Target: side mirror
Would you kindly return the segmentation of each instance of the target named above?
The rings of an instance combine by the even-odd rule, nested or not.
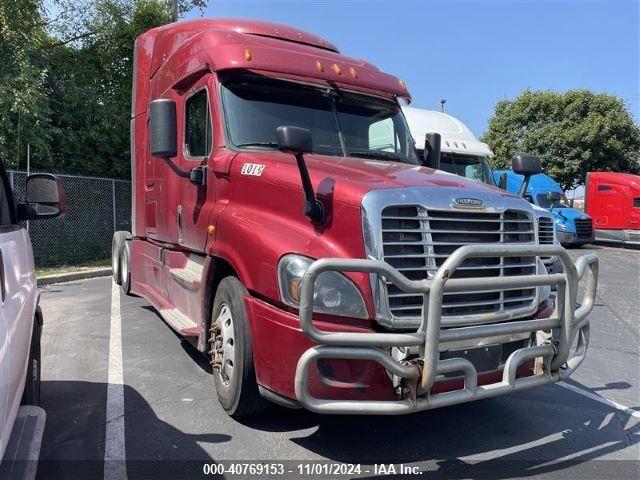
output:
[[[276,128],[276,137],[279,150],[285,153],[290,153],[295,156],[300,176],[305,199],[303,209],[304,213],[314,225],[320,225],[324,224],[326,220],[326,213],[324,205],[316,196],[310,178],[304,158],[304,153],[311,153],[313,150],[313,140],[311,132],[307,129],[290,126],[281,126]]]
[[[313,141],[311,132],[307,129],[291,126],[281,126],[276,129],[276,137],[279,150],[283,152],[298,155],[306,153],[311,153],[313,150]]]
[[[177,156],[177,124],[176,105],[175,101],[168,99],[158,99],[150,102],[149,112],[150,128],[150,151],[152,156],[164,158],[171,158]]]
[[[440,169],[441,151],[441,135],[437,133],[427,133],[425,136],[425,140],[424,161],[423,165],[430,168],[436,169]]]
[[[67,209],[67,201],[64,189],[59,178],[50,174],[39,173],[28,176],[26,180],[26,203],[18,205],[18,216],[20,220],[34,220],[52,218],[57,217],[65,213]]]
[[[539,157],[531,155],[524,154],[522,155],[514,155],[512,158],[512,169],[514,173],[519,174],[525,176],[531,176],[542,172],[542,168],[541,163]]]
[[[505,190],[507,190],[507,174],[508,173],[504,172],[500,174],[498,184],[498,188]]]
[[[524,197],[528,188],[530,177],[542,172],[542,166],[539,157],[526,154],[516,155],[512,156],[512,169],[516,174],[523,175],[524,179],[519,192],[519,196]]]

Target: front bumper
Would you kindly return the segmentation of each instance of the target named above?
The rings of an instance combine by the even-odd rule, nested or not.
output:
[[[592,234],[588,237],[584,236],[579,237],[576,233],[556,231],[556,235],[559,241],[563,245],[571,245],[591,243],[595,240],[595,231],[592,230]]]
[[[338,414],[403,414],[485,398],[555,382],[568,377],[583,361],[589,341],[589,314],[594,304],[598,273],[598,260],[595,254],[584,255],[574,263],[564,248],[553,245],[501,245],[471,245],[458,248],[440,267],[432,280],[411,281],[385,262],[374,260],[324,259],[314,262],[306,272],[302,284],[299,317],[302,330],[308,338],[319,345],[309,348],[298,361],[295,377],[295,395],[302,406],[315,412]],[[417,330],[409,333],[327,332],[319,329],[311,322],[315,279],[323,271],[344,271],[377,273],[407,292],[418,292],[425,296],[421,324]],[[444,292],[460,292],[512,287],[528,288],[555,284],[559,287],[554,315],[546,319],[496,321],[496,314],[487,314],[482,324],[449,327],[441,311]],[[401,381],[401,397],[395,400],[340,400],[316,398],[309,391],[310,367],[321,359],[342,359],[375,361]],[[478,373],[471,362],[463,358],[439,359],[440,347],[445,344],[466,340],[521,333],[533,333],[542,330],[554,331],[552,344],[519,348],[508,357],[500,381],[478,386]],[[564,273],[504,277],[451,279],[452,274],[466,259],[491,256],[557,256],[563,264]],[[463,389],[434,394],[431,387],[446,374],[458,374],[464,378]],[[413,361],[396,361],[389,352],[392,347],[417,347],[419,354]],[[542,374],[518,377],[518,368],[538,357],[543,361]],[[589,269],[580,308],[576,309],[578,283]],[[577,336],[576,350],[570,351]]]
[[[629,229],[625,230],[613,230],[597,229],[595,237],[596,241],[620,243],[628,245],[640,245],[640,229],[633,230]]]

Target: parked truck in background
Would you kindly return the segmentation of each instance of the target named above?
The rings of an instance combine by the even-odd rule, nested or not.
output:
[[[30,238],[23,222],[57,217],[66,211],[66,198],[59,180],[51,175],[39,173],[27,176],[25,202],[17,203],[4,164],[0,160],[0,478],[35,478],[37,463],[24,460],[37,458],[40,443],[44,429],[45,413],[39,406],[40,398],[40,378],[41,366],[40,343],[43,321],[42,313],[39,305],[40,293],[37,287],[33,253]]]
[[[494,154],[486,143],[480,141],[466,125],[454,116],[441,112],[404,106],[402,108],[412,135],[416,142],[416,147],[419,157],[431,167],[495,186],[494,176],[488,160]],[[554,218],[548,210],[534,205],[534,212],[538,227],[540,244],[553,244],[558,243],[554,226]],[[436,164],[430,162],[428,142],[432,140],[434,134],[440,135],[440,161]],[[557,257],[550,256],[541,258],[548,271],[554,273],[562,271],[562,264]],[[425,146],[428,154],[425,158]]]
[[[114,278],[126,291],[148,299],[170,327],[190,338],[212,361],[217,398],[231,416],[247,415],[260,410],[266,400],[326,413],[398,414],[450,405],[550,383],[568,377],[583,360],[588,342],[589,320],[597,283],[597,256],[585,255],[574,264],[567,252],[558,245],[541,245],[533,207],[520,197],[484,184],[422,166],[398,101],[411,98],[403,82],[366,62],[343,56],[334,45],[308,32],[267,22],[235,20],[194,20],[153,29],[136,39],[132,111],[132,232],[115,232],[113,244]],[[564,273],[548,274],[538,257],[557,255],[564,264]],[[578,280],[585,277],[585,296],[576,309]],[[554,332],[547,344],[536,344],[536,331]],[[558,285],[560,305],[549,295],[551,285]],[[531,167],[525,158],[517,167],[527,172]],[[544,367],[533,374],[535,358]]]
[[[511,170],[498,170],[493,173],[496,183],[503,177],[504,188],[514,194],[524,190],[524,197],[533,204],[550,211],[554,218],[557,237],[563,246],[573,246],[578,247],[594,241],[595,236],[592,219],[589,215],[574,208],[567,199],[563,190],[557,182],[547,175],[542,173],[531,176],[526,189],[522,189],[524,178]]]
[[[427,134],[435,133],[440,135],[440,148],[441,152],[439,165],[431,165],[435,168],[471,179],[495,186],[491,168],[487,160],[493,153],[487,144],[480,141],[466,125],[454,116],[441,112],[404,106],[402,108],[411,132],[416,141],[416,149],[422,158],[425,154],[425,146],[428,147],[428,139]]]
[[[585,193],[585,211],[594,219],[595,237],[596,241],[611,242],[617,242],[632,245],[640,245],[640,176],[626,173],[604,172],[589,172],[587,175]]]

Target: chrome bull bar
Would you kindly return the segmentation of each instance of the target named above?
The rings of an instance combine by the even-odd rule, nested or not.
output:
[[[299,315],[302,332],[319,345],[308,349],[299,359],[295,377],[295,395],[303,407],[319,413],[400,414],[430,409],[498,395],[559,381],[571,375],[584,359],[589,341],[589,314],[594,305],[598,278],[598,257],[594,254],[583,255],[574,263],[565,249],[556,245],[489,244],[463,246],[451,254],[431,279],[410,280],[384,261],[359,259],[323,259],[315,261],[306,272],[302,281]],[[312,316],[315,280],[324,271],[365,272],[381,275],[407,293],[421,293],[424,297],[421,324],[416,331],[404,333],[323,332],[313,325]],[[505,321],[504,313],[487,313],[482,324],[448,327],[442,313],[443,293],[491,290],[516,287],[529,288],[557,284],[556,309],[550,318]],[[365,360],[377,362],[389,372],[406,382],[402,398],[395,400],[337,400],[314,398],[309,391],[309,367],[321,358]],[[512,353],[506,361],[500,382],[478,387],[476,368],[470,361],[462,358],[439,359],[439,345],[459,341],[550,329],[554,330],[553,344],[522,348]],[[452,274],[467,259],[480,257],[555,256],[563,263],[564,272],[555,274],[451,279]],[[430,390],[439,375],[457,373],[464,377],[464,389],[431,395]],[[420,360],[416,362],[399,362],[386,350],[392,347],[418,347]],[[543,358],[543,370],[541,374],[517,378],[517,367],[534,358]],[[589,270],[580,307],[576,309],[578,283]],[[571,349],[577,334],[578,340],[573,355]]]

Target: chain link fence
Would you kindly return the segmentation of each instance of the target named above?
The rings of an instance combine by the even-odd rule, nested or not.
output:
[[[110,258],[112,233],[117,230],[131,230],[131,181],[92,177],[57,175],[61,180],[65,190],[68,202],[67,214],[59,218],[27,222],[32,242],[36,267],[43,267],[67,265],[80,265],[92,261]],[[8,171],[9,177],[18,203],[25,200],[25,190],[26,172]]]

